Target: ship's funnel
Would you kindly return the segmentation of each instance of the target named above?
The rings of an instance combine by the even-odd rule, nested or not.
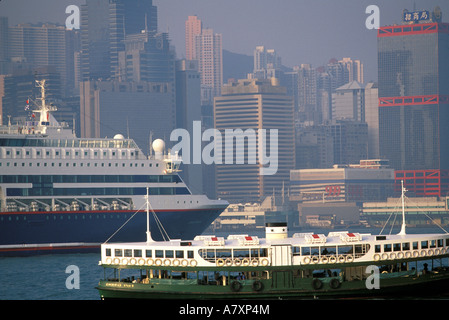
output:
[[[283,239],[287,238],[288,234],[288,232],[287,223],[283,222],[278,222],[276,223],[266,223],[266,239]]]

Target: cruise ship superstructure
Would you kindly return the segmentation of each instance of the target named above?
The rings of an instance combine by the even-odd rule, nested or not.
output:
[[[0,255],[13,255],[93,249],[99,248],[100,244],[110,238],[110,242],[121,241],[139,241],[146,228],[144,195],[148,186],[153,215],[150,220],[154,238],[162,240],[166,236],[173,239],[188,239],[204,231],[227,206],[229,202],[222,200],[210,200],[204,195],[193,195],[178,174],[182,159],[176,155],[164,154],[164,141],[157,139],[152,144],[155,155],[146,156],[132,139],[125,139],[120,133],[112,138],[77,138],[68,127],[58,123],[51,113],[57,109],[45,102],[45,81],[37,83],[42,88],[37,110],[33,110],[33,120],[21,125],[8,124],[0,127]]]

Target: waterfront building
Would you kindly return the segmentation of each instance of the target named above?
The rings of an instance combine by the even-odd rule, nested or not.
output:
[[[303,202],[354,202],[359,203],[367,201],[382,201],[393,195],[394,179],[394,170],[386,165],[385,161],[378,159],[377,160],[361,161],[359,165],[341,166],[335,164],[333,168],[323,169],[296,169],[290,171],[290,195],[300,196]]]
[[[406,199],[405,204],[405,212],[407,220],[407,224],[410,226],[435,226],[434,222],[444,226],[448,225],[449,221],[448,197],[411,197]],[[389,198],[385,201],[379,202],[364,202],[361,213],[361,219],[366,220],[368,224],[374,227],[383,227],[385,223],[389,218],[392,222],[394,219],[397,226],[401,223],[399,218],[395,219],[392,215],[397,214],[401,206],[401,198]],[[409,190],[406,194],[410,194]]]
[[[430,196],[444,196],[448,195],[449,189],[449,170],[427,169],[429,170],[395,170],[395,195],[399,195],[401,191],[401,180],[407,186],[408,194],[415,196],[429,197]]]
[[[216,164],[216,184],[217,196],[232,202],[256,202],[272,194],[274,190],[280,190],[284,184],[288,182],[290,169],[294,169],[295,159],[295,138],[293,116],[293,102],[291,97],[286,95],[286,88],[278,85],[276,79],[272,78],[271,80],[245,79],[223,85],[222,96],[214,99],[214,127],[224,133],[224,129],[254,129],[257,135],[258,129],[267,129],[266,141],[269,141],[270,134],[269,129],[278,129],[278,159],[271,159],[277,163],[277,172],[272,175],[261,175],[262,166],[258,161],[254,164],[248,164],[249,151],[245,146],[245,164]],[[264,154],[270,154],[270,147],[268,143]]]

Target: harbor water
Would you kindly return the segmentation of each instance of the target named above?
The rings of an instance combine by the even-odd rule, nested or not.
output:
[[[102,267],[98,265],[100,258],[100,253],[42,255],[26,257],[4,257],[0,258],[0,300],[99,300],[99,295],[95,287],[104,274]],[[432,228],[408,228],[406,233],[444,233],[441,229],[434,227]],[[349,231],[378,234],[380,230],[376,229],[349,230]],[[313,230],[317,233],[327,234],[329,230]],[[262,236],[264,234],[254,234],[254,232],[242,232]],[[439,298],[448,299],[448,294]],[[310,230],[302,230],[299,232],[306,232]],[[383,234],[389,234],[384,230]]]

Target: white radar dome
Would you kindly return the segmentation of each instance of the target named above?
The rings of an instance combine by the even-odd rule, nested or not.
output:
[[[154,152],[158,153],[162,153],[164,151],[165,147],[165,142],[161,139],[157,139],[152,142],[152,147],[154,151]]]
[[[124,140],[125,139],[123,135],[121,134],[117,134],[112,138],[115,140]]]

